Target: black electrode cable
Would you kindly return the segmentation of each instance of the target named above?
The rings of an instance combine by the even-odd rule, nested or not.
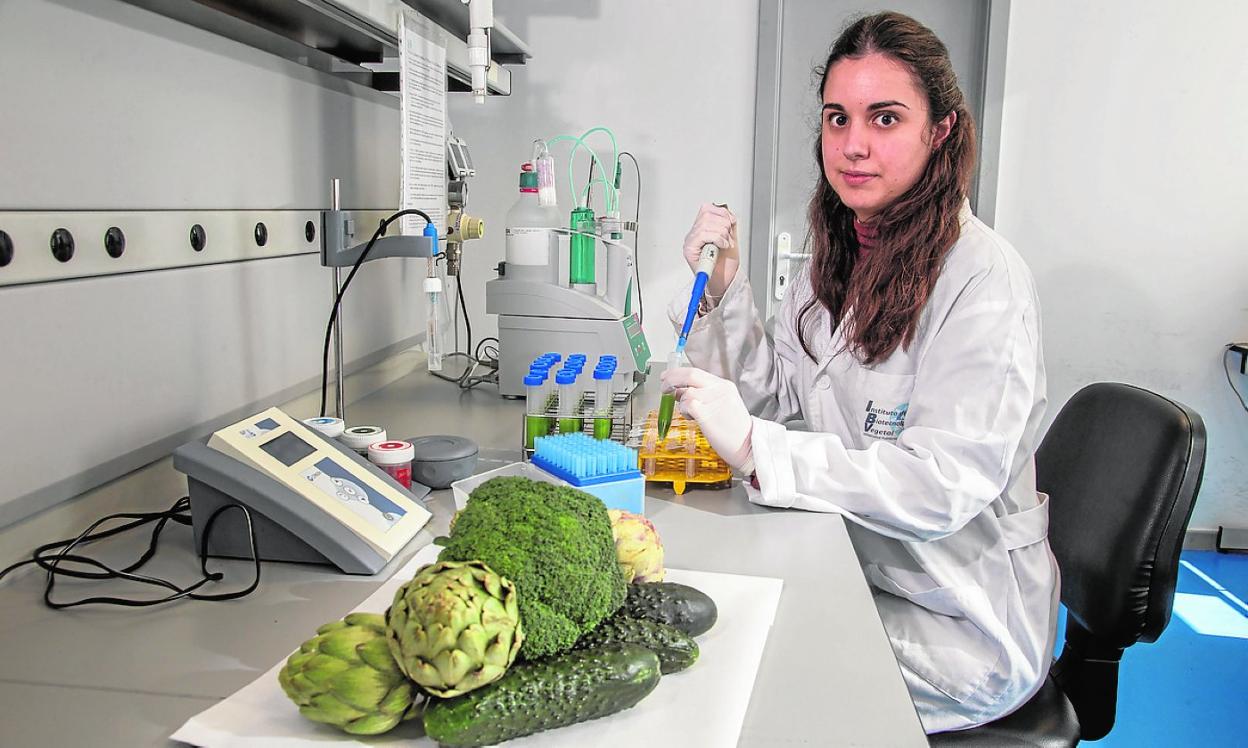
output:
[[[353,265],[351,270],[346,279],[338,290],[330,315],[326,330],[323,354],[323,369],[320,414],[323,418],[326,414],[328,379],[328,362],[330,345],[334,323],[337,317],[341,301],[347,288],[369,254],[377,239],[384,235],[389,225],[403,216],[412,215],[419,215],[429,224],[433,223],[427,214],[420,210],[414,209],[406,209],[397,212],[381,222],[359,257]]]
[[[467,308],[463,292],[461,275],[457,273],[456,277],[457,294],[460,307],[463,313],[464,323],[466,329],[467,341],[465,351],[472,350],[472,332]]]
[[[28,564],[36,564],[48,573],[43,598],[46,605],[54,610],[93,604],[144,607],[157,605],[185,598],[208,601],[232,600],[246,596],[258,587],[261,573],[255,532],[250,511],[238,503],[219,507],[209,517],[201,534],[200,555],[202,579],[186,587],[180,587],[167,580],[135,573],[154,556],[161,531],[169,521],[188,526],[192,525],[189,497],[182,497],[166,511],[145,513],[125,512],[109,515],[93,523],[75,538],[47,543],[36,548],[30,558],[14,564],[0,571],[0,580],[16,569]],[[208,541],[217,518],[230,509],[243,512],[249,536],[254,575],[251,584],[244,589],[225,593],[205,594],[195,592],[207,583],[221,581],[224,577],[223,573],[208,570]],[[147,600],[111,597],[90,597],[61,603],[52,599],[52,591],[58,576],[92,580],[118,579],[167,589],[173,593],[161,598]],[[121,569],[115,569],[93,558],[73,553],[78,548],[150,523],[155,523],[147,550],[136,561]],[[120,526],[96,532],[100,525],[118,519],[134,520]],[[100,570],[92,571],[70,567],[68,563]]]

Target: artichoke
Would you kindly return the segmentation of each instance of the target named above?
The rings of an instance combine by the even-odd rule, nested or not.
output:
[[[397,590],[392,606],[387,612],[387,641],[400,669],[413,681],[430,693],[442,697],[453,697],[491,683],[501,677],[514,660],[523,640],[518,598],[514,584],[478,561],[456,562],[446,561],[425,567],[410,581]]]
[[[278,676],[283,691],[298,705],[302,715],[314,721],[334,725],[351,734],[372,735],[383,733],[420,712],[416,707],[417,691],[401,672],[390,651],[386,638],[386,625],[382,615],[371,613],[352,613],[343,619],[320,627],[315,637],[303,643],[298,651],[290,656]]]
[[[665,575],[663,546],[654,525],[642,515],[612,508],[609,513],[619,566],[627,582],[634,583],[661,582]]]

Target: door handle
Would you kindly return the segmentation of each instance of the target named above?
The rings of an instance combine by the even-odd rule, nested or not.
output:
[[[811,257],[811,253],[792,252],[790,232],[780,232],[776,238],[775,256],[776,260],[775,273],[773,277],[773,296],[776,301],[782,301],[789,285],[794,271],[794,260],[805,260]]]

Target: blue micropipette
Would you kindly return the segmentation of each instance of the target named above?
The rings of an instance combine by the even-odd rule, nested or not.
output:
[[[669,360],[669,367],[687,365],[684,355],[687,339],[696,316],[709,276],[715,266],[719,249],[713,244],[708,243],[703,246],[697,266],[689,304],[676,348]],[[659,440],[665,440],[671,424],[675,402],[674,393],[666,392],[661,397],[657,423]]]
[[[676,352],[683,353],[693,323],[697,315],[697,310],[702,298],[709,275],[715,267],[719,249],[713,244],[704,244],[696,269],[696,273],[690,300],[676,348]]]

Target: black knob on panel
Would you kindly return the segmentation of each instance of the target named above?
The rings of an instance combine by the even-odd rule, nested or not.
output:
[[[202,251],[206,245],[206,233],[203,227],[199,224],[195,224],[191,227],[190,234],[190,243],[193,250],[197,252]]]
[[[14,255],[14,246],[11,237],[5,232],[0,229],[0,267],[4,267],[11,263]]]
[[[75,243],[72,234],[66,228],[58,228],[52,234],[50,240],[50,246],[53,256],[60,262],[64,263],[70,261],[74,255]]]
[[[126,239],[123,231],[118,227],[113,226],[106,231],[104,242],[105,249],[108,255],[113,258],[120,258],[125,251],[126,243]]]

